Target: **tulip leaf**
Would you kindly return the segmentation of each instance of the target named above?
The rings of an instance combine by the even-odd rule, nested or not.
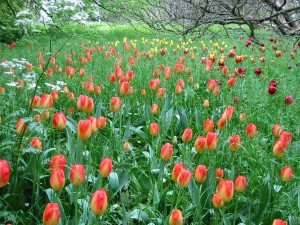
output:
[[[271,187],[269,181],[265,182],[262,188],[261,196],[258,207],[257,208],[255,215],[256,222],[260,222],[259,221],[263,216],[270,204],[271,196]]]
[[[154,189],[153,194],[153,203],[157,209],[157,207],[158,203],[159,205],[160,199],[159,192],[157,187],[157,183],[155,182],[153,186],[154,186],[153,189]]]
[[[68,117],[67,118],[67,127],[69,127],[69,128],[73,133],[77,134],[77,125],[78,127],[76,120],[75,122],[72,118]]]
[[[115,172],[111,172],[109,175],[108,180],[109,178],[109,185],[111,189],[116,190],[118,189],[119,185],[119,181],[118,174]]]
[[[130,130],[135,133],[138,134],[144,141],[146,138],[146,134],[140,129],[144,128],[141,126],[136,128],[134,127],[130,127]]]
[[[184,108],[181,108],[180,119],[180,123],[182,124],[183,128],[187,128],[188,126],[188,121],[186,112]]]
[[[189,189],[189,193],[193,202],[194,206],[197,206],[199,204],[198,197],[198,188],[196,184],[194,179],[193,178],[189,184],[188,189]]]
[[[102,106],[102,102],[100,101],[97,106],[96,112],[95,112],[94,116],[95,118],[99,118],[101,115]]]
[[[125,130],[123,138],[123,140],[128,140],[132,134],[130,130],[131,126],[130,120],[128,120]]]
[[[140,209],[135,209],[129,214],[129,218],[138,220],[139,221],[146,223],[150,222],[150,219],[147,213],[146,213]]]
[[[195,107],[195,124],[198,131],[198,132],[201,131],[202,127],[201,129],[201,117],[200,119],[201,115],[200,117],[200,111],[198,107]]]

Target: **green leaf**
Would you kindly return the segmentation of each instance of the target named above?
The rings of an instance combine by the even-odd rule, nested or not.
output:
[[[134,127],[130,127],[130,130],[140,136],[140,139],[141,137],[144,141],[146,138],[146,134],[140,129],[144,128],[141,126],[136,128]]]
[[[77,126],[78,126],[77,122],[72,119],[73,118],[67,117],[67,127],[69,127],[72,132],[76,134],[77,134]]]
[[[99,118],[101,115],[102,106],[102,102],[100,101],[98,104],[96,111],[94,115],[95,118]]]
[[[109,185],[111,189],[116,190],[119,188],[119,181],[118,174],[115,172],[111,172],[109,175],[108,180],[109,178]]]
[[[271,194],[271,187],[269,182],[267,181],[266,181],[263,186],[261,190],[261,195],[258,207],[257,207],[255,215],[255,221],[258,223],[263,216],[270,204]]]
[[[157,187],[157,183],[155,182],[153,186],[154,189],[153,194],[153,203],[156,208],[157,208],[158,203],[159,205],[160,199],[159,192]]]
[[[192,179],[188,186],[189,192],[190,195],[194,205],[195,206],[199,205],[198,196],[198,188],[196,184],[194,179]]]

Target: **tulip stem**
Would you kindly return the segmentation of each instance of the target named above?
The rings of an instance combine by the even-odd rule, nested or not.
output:
[[[235,225],[236,221],[236,216],[238,204],[238,200],[236,200],[236,202],[234,212],[233,219],[234,217],[233,221],[233,225]]]
[[[77,219],[78,213],[77,215],[78,209],[78,193],[77,186],[74,186],[75,196],[75,202],[74,200],[75,207],[75,225],[79,224],[77,223]]]

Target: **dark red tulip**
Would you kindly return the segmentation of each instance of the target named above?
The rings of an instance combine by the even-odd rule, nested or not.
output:
[[[276,90],[277,90],[276,87],[277,86],[269,86],[268,92],[270,92],[268,93],[272,95],[275,94]]]

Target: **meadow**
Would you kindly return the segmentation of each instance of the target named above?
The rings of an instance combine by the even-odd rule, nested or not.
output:
[[[11,224],[146,224],[194,225],[203,224],[249,225],[260,224],[300,224],[300,184],[299,180],[300,142],[300,98],[300,43],[291,38],[278,36],[267,32],[261,32],[259,43],[249,39],[242,33],[233,30],[229,37],[219,37],[206,36],[194,40],[168,35],[137,31],[127,26],[114,28],[80,27],[73,26],[68,34],[47,33],[28,36],[15,43],[0,46],[0,224]]]

